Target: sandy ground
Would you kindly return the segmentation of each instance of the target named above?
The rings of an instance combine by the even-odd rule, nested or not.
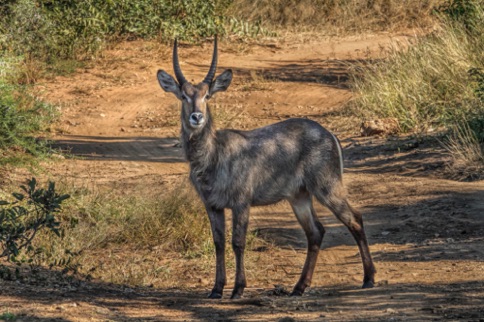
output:
[[[277,247],[260,251],[261,262],[271,267],[264,276],[248,273],[248,288],[243,299],[231,301],[227,298],[233,285],[229,281],[224,300],[206,300],[213,276],[205,276],[201,279],[194,273],[192,286],[184,288],[133,288],[96,281],[75,280],[63,285],[46,285],[0,281],[0,312],[11,312],[24,321],[122,321],[135,320],[158,321],[360,321],[375,320],[396,321],[449,320],[484,321],[484,191],[482,182],[464,183],[444,179],[441,170],[447,159],[444,152],[435,144],[416,141],[410,138],[360,138],[357,119],[336,114],[352,97],[347,84],[349,67],[356,60],[381,58],[383,48],[395,39],[404,40],[407,35],[380,35],[335,39],[300,37],[249,45],[224,42],[220,44],[218,72],[228,67],[234,69],[235,79],[227,92],[218,94],[213,105],[222,127],[249,129],[292,117],[309,117],[328,127],[340,137],[345,153],[345,178],[353,205],[363,212],[370,246],[377,269],[377,287],[361,291],[362,268],[357,249],[348,231],[324,208],[317,204],[316,210],[327,231],[311,288],[301,298],[291,298],[286,294],[297,280],[305,258],[305,238],[287,204],[252,210],[251,229],[257,229],[262,237],[274,242]],[[70,76],[57,78],[39,85],[39,93],[47,100],[61,106],[61,121],[56,125],[53,138],[55,145],[83,158],[68,158],[46,166],[53,177],[64,177],[102,187],[114,187],[128,191],[132,189],[162,189],[173,180],[187,174],[187,168],[177,143],[179,107],[175,97],[161,90],[154,74],[160,68],[172,73],[170,48],[148,42],[129,42],[107,51],[102,59]],[[187,79],[201,80],[207,71],[211,54],[211,43],[200,46],[180,46],[181,66]],[[45,272],[56,278],[55,272]]]

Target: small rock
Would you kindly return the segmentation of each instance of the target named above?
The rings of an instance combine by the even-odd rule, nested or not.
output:
[[[71,126],[76,126],[80,124],[81,123],[70,121],[72,120],[67,120],[66,123]]]
[[[208,285],[209,283],[209,281],[207,279],[203,278],[199,278],[198,281],[201,285]]]
[[[95,309],[96,313],[103,314],[109,314],[110,312],[111,311],[107,308],[102,307],[98,307],[96,308]]]
[[[388,231],[383,231],[381,234],[381,235],[386,236],[390,234],[390,232]]]
[[[102,114],[101,112],[100,117],[105,117],[106,116],[103,112]]]
[[[63,155],[54,153],[54,154],[51,155],[51,157],[57,159],[62,160],[66,159],[65,158]]]
[[[383,134],[393,134],[398,133],[399,129],[399,124],[397,118],[386,118],[382,119],[377,119],[368,121],[364,121],[361,126],[361,136],[371,136]]]

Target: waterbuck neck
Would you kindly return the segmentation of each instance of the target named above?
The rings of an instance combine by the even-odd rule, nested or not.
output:
[[[190,164],[191,170],[203,171],[213,164],[216,154],[216,141],[215,132],[210,111],[207,106],[206,119],[206,124],[200,129],[194,130],[190,128],[185,119],[182,118],[181,136],[182,146],[187,160]]]

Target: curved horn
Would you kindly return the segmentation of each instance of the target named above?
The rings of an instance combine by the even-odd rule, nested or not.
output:
[[[217,60],[218,56],[217,51],[217,36],[215,36],[214,43],[214,47],[211,65],[209,70],[208,73],[205,78],[202,82],[208,84],[210,86],[214,78],[217,66]]]
[[[173,53],[173,66],[176,78],[180,86],[187,82],[187,81],[182,72],[179,64],[177,46],[177,40],[176,38],[174,42]]]

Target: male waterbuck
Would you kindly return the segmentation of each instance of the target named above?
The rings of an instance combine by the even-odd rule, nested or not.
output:
[[[221,298],[226,281],[225,264],[225,218],[224,209],[232,209],[233,230],[232,245],[236,258],[236,271],[235,284],[231,298],[240,298],[246,286],[244,266],[244,254],[250,207],[274,204],[287,199],[307,237],[308,248],[306,260],[299,280],[290,295],[301,295],[310,284],[325,230],[319,221],[312,204],[313,196],[322,204],[329,208],[334,214],[349,230],[357,242],[362,259],[364,271],[363,288],[373,287],[375,270],[367,243],[361,214],[349,205],[342,179],[343,166],[341,146],[335,136],[316,122],[306,119],[291,119],[250,131],[228,130],[215,130],[207,102],[216,93],[227,89],[233,79],[230,68],[215,78],[217,62],[217,39],[215,39],[211,66],[205,79],[195,86],[186,80],[179,65],[176,39],[173,50],[173,64],[176,80],[162,69],[158,71],[157,78],[164,91],[174,93],[182,103],[181,116],[181,143],[190,167],[190,178],[205,206],[210,220],[216,251],[216,279],[209,298]]]

